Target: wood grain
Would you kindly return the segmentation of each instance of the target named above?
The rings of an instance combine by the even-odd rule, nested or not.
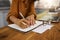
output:
[[[49,30],[48,30],[45,32],[41,34],[36,33],[31,31],[26,33],[21,32],[17,30],[11,28],[7,26],[3,27],[5,28],[0,29],[0,40],[60,40],[60,23],[54,23],[54,27],[53,27]]]

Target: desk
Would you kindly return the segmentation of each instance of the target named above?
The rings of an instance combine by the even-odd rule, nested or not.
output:
[[[48,30],[45,32],[41,34],[36,33],[31,31],[27,33],[23,33],[17,30],[11,28],[7,26],[3,27],[5,28],[0,29],[0,40],[60,40],[60,23],[54,23],[54,27],[53,27],[49,30]]]

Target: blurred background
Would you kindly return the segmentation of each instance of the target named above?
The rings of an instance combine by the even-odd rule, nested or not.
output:
[[[35,6],[36,9],[36,11],[38,15],[38,20],[40,17],[43,17],[42,19],[44,19],[45,20],[47,17],[48,19],[52,17],[49,16],[50,14],[56,14],[56,12],[55,11],[59,12],[60,15],[60,0],[39,0],[39,1],[36,1],[34,2],[35,4],[34,6]],[[10,8],[10,6],[12,2],[12,0],[0,0],[0,29],[1,27],[6,26],[8,25],[7,21],[6,21],[6,17],[8,13]],[[50,10],[50,12],[48,12]],[[56,16],[55,19],[56,19]],[[44,12],[44,11],[46,11]],[[48,14],[49,13],[49,14]],[[44,15],[45,15],[45,16]],[[44,16],[44,17],[43,16]]]
[[[0,0],[0,28],[4,26],[8,25],[6,21],[6,16],[8,13],[10,8],[10,4],[11,2],[10,1],[12,0]]]

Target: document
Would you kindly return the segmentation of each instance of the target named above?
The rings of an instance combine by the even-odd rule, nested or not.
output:
[[[10,27],[18,30],[23,32],[27,32],[38,27],[38,26],[43,24],[43,22],[41,21],[36,21],[36,24],[32,25],[31,26],[24,29],[23,29],[19,26],[15,24],[13,24],[7,25]]]
[[[54,26],[52,24],[48,24],[46,25],[42,25],[31,31],[42,34],[43,33],[47,30],[52,28]]]

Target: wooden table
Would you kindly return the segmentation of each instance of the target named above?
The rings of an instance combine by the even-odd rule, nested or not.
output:
[[[26,33],[23,33],[17,30],[11,28],[7,26],[3,27],[5,28],[0,29],[0,40],[60,40],[60,23],[54,23],[55,26],[53,27],[49,30],[48,30],[45,32],[41,34],[36,33],[31,31]]]

